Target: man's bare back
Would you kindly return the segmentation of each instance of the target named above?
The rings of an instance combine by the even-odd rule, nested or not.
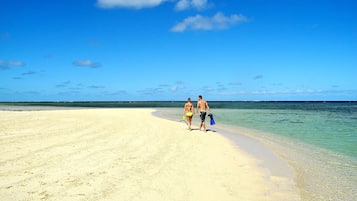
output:
[[[205,111],[209,108],[208,107],[207,101],[206,101],[202,99],[203,100],[199,100],[197,104],[197,106],[200,110],[202,112],[207,112]]]

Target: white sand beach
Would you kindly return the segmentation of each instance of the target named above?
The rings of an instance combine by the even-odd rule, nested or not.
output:
[[[297,192],[288,185],[287,178],[270,176],[258,167],[256,159],[248,155],[223,136],[214,132],[188,131],[185,124],[159,118],[152,115],[153,109],[79,109],[73,110],[13,111],[0,111],[0,195],[2,201],[54,200],[63,201],[91,200],[134,201],[138,200],[167,201],[218,201],[238,200],[247,201],[263,201],[300,200]]]

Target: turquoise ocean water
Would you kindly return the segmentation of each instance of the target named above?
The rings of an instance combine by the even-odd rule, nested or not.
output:
[[[356,200],[357,196],[357,113],[355,109],[352,113],[350,109],[344,110],[335,108],[330,110],[318,108],[308,110],[294,109],[218,109],[214,111],[217,121],[232,127],[238,127],[242,127],[251,129],[250,135],[257,138],[267,145],[276,154],[289,163],[296,173],[295,181],[299,189],[304,200]]]
[[[348,201],[357,200],[357,102],[217,102],[211,101],[210,105],[216,121],[215,127],[250,136],[262,142],[278,156],[289,164],[295,172],[294,180],[301,194],[303,200],[339,200]],[[45,103],[10,103],[10,105],[33,106],[60,106],[83,107],[139,107],[158,108],[167,117],[171,119],[181,119],[183,102],[69,102]]]

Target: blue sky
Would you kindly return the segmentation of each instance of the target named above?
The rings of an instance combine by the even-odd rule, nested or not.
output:
[[[353,0],[180,0],[56,0],[49,1],[32,0],[1,0],[0,5],[0,101],[76,101],[96,100],[100,101],[141,100],[185,100],[189,96],[195,100],[200,93],[206,100],[357,100],[357,1]]]

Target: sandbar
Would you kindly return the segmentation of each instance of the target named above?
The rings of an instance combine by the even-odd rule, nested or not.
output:
[[[1,200],[7,201],[38,200],[57,200],[65,201],[88,200],[126,200],[131,201],[140,200],[217,201],[242,200],[246,201],[301,200],[295,190],[288,187],[286,178],[268,175],[260,168],[256,159],[242,151],[232,142],[217,132],[209,132],[205,133],[198,130],[189,131],[183,123],[168,120],[153,116],[153,109],[88,109],[21,111],[0,111],[0,192]]]

